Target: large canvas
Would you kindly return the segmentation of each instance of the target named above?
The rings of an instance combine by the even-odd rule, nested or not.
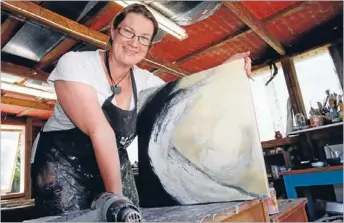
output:
[[[139,94],[138,145],[138,152],[139,173],[138,188],[142,207],[151,207],[193,204],[215,202],[249,200],[260,198],[268,195],[268,184],[264,161],[248,79],[244,71],[244,60],[238,60],[179,79],[158,88],[149,89]]]

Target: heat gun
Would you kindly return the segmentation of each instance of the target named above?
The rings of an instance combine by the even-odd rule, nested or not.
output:
[[[124,196],[120,196],[116,194],[107,192],[102,194],[96,199],[92,203],[90,209],[83,210],[64,214],[59,216],[53,216],[36,219],[34,221],[57,222],[120,222],[141,222],[141,215],[138,208],[127,198]]]

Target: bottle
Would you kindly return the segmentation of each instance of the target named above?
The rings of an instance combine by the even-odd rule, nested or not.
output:
[[[269,215],[275,214],[279,213],[278,203],[276,195],[276,192],[273,186],[273,185],[272,181],[269,185],[269,192],[268,205],[268,209]]]
[[[283,138],[283,137],[280,131],[275,131],[275,139],[278,139]]]

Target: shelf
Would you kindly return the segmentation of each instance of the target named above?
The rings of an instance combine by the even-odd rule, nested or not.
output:
[[[268,181],[278,181],[283,180],[283,177],[280,177],[276,179],[274,178],[268,178]]]
[[[273,148],[278,147],[294,144],[300,141],[298,137],[286,137],[284,138],[278,139],[266,141],[264,141],[260,144],[262,144],[262,148],[265,149]]]
[[[282,153],[280,152],[273,154],[264,155],[264,157],[270,157],[280,155],[284,155],[282,151]]]
[[[300,130],[294,131],[287,133],[288,137],[290,135],[296,135],[302,133],[306,133],[312,131],[314,131],[327,128],[343,125],[343,122],[339,122],[335,123],[326,125],[324,125],[316,127],[309,128]]]

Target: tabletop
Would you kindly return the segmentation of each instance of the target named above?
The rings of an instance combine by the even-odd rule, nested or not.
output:
[[[305,198],[300,198],[298,199],[285,199],[287,200],[282,199],[278,200],[279,213],[272,215],[270,215],[270,220],[273,221],[281,221],[287,217],[293,212],[299,209],[300,208],[306,208],[304,207],[307,202],[307,199]]]
[[[336,165],[338,166],[333,166],[318,168],[311,168],[296,170],[287,171],[279,173],[281,175],[285,175],[302,174],[309,173],[324,172],[328,171],[343,170],[343,165]]]
[[[169,207],[149,208],[142,208],[141,210],[142,216],[144,221],[149,222],[200,222],[204,221],[208,222],[212,219],[217,222],[223,220],[222,217],[230,217],[238,213],[246,210],[262,201],[258,200],[253,200],[251,201],[227,202],[212,203],[208,204],[189,205],[173,206]]]

